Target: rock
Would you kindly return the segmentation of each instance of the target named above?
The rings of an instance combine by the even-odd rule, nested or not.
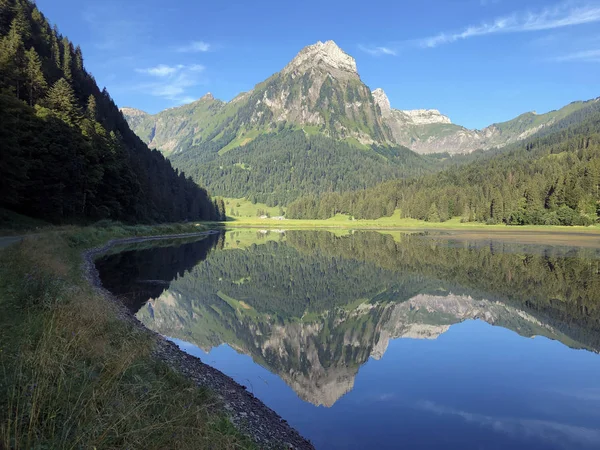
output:
[[[282,73],[285,74],[298,70],[300,71],[320,64],[326,65],[334,69],[357,74],[357,68],[355,59],[340,49],[334,41],[330,40],[324,43],[319,41],[315,44],[308,46],[301,50],[295,58],[283,69]]]

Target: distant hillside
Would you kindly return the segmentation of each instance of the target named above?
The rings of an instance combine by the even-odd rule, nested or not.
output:
[[[390,181],[370,189],[344,193],[326,193],[317,198],[308,195],[288,205],[287,216],[291,218],[326,218],[342,212],[358,218],[376,218],[390,215],[398,209],[403,217],[439,222],[460,215],[465,222],[476,221],[490,223],[557,225],[589,225],[598,222],[600,217],[600,102],[592,102],[582,109],[565,116],[526,140],[498,150],[475,153],[467,157],[457,157],[455,166],[452,160],[446,161],[447,169],[437,174],[411,180]],[[533,119],[528,115],[521,121],[501,125],[506,128],[523,129],[523,121]]]
[[[150,150],[131,130],[106,90],[100,90],[94,79],[85,69],[81,49],[52,27],[33,2],[25,0],[5,0],[0,3],[0,143],[0,206],[31,216],[57,222],[106,218],[129,221],[168,221],[217,219],[222,216],[204,190],[173,168],[160,152]]]
[[[597,109],[600,98],[592,100],[574,102],[556,111],[538,115],[534,112],[528,112],[506,122],[493,124],[481,130],[472,130],[452,123],[448,117],[442,115],[436,110],[425,110],[403,111],[391,108],[389,100],[382,89],[377,89],[372,93],[380,109],[385,122],[390,128],[395,143],[409,148],[418,153],[424,154],[431,153],[444,153],[457,154],[470,153],[476,150],[487,150],[508,145],[525,139],[539,132],[551,132],[560,121],[568,117],[577,116],[581,120],[587,114],[592,113]]]

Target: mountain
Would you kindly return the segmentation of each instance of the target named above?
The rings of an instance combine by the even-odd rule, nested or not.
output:
[[[259,133],[268,133],[280,130],[282,124],[303,129],[308,133],[321,133],[326,136],[367,145],[377,143],[389,143],[392,135],[384,125],[370,90],[360,79],[354,59],[343,51],[332,41],[315,43],[305,48],[281,71],[256,86],[252,91],[241,94],[228,103],[221,102],[209,94],[190,104],[167,110],[153,116],[132,108],[123,108],[122,112],[138,135],[153,147],[167,153],[186,150],[190,145],[212,142],[219,143],[221,152],[247,143],[257,137]]]
[[[410,110],[404,111],[391,108],[389,100],[384,91],[379,88],[372,93],[381,111],[384,121],[391,131],[395,144],[406,146],[419,154],[440,153],[460,154],[500,147],[524,140],[538,132],[551,130],[556,123],[578,112],[594,108],[594,104],[599,102],[600,98],[587,101],[574,102],[558,110],[543,114],[532,112],[525,113],[509,121],[493,124],[481,130],[472,130],[452,123],[450,119],[436,110]]]
[[[361,218],[374,219],[396,213],[401,216],[434,222],[443,222],[458,216],[464,222],[506,223],[512,225],[591,225],[600,221],[600,102],[596,100],[573,106],[575,110],[569,114],[556,112],[550,125],[545,125],[530,137],[502,148],[452,158],[445,169],[435,174],[408,181],[394,180],[366,190],[322,195],[318,198],[311,196],[302,197],[288,205],[286,216],[290,218],[325,219],[339,213]],[[500,129],[520,131],[527,127],[526,121],[534,120],[536,116],[526,115],[517,121],[501,124]]]
[[[212,95],[207,95],[193,103],[152,115],[129,108],[121,110],[137,134],[152,147],[168,155],[174,166],[188,173],[199,183],[208,187],[212,193],[225,196],[246,197],[271,205],[286,204],[303,194],[317,194],[322,192],[364,188],[385,180],[429,173],[436,164],[400,146],[393,145],[391,132],[385,124],[371,91],[360,79],[354,59],[341,50],[333,41],[307,46],[278,73],[227,103],[214,99]]]
[[[0,143],[0,206],[26,215],[54,222],[65,222],[109,219],[133,222],[146,222],[218,219],[222,216],[205,191],[183,174],[173,169],[169,161],[157,151],[151,151],[131,130],[106,89],[100,90],[91,74],[86,71],[81,49],[53,28],[34,3],[26,0],[5,0],[0,3]]]
[[[301,196],[368,188],[390,179],[418,177],[441,170],[445,165],[439,156],[425,156],[432,153],[467,154],[479,149],[488,150],[505,146],[561,129],[562,124],[582,121],[596,110],[599,101],[576,102],[546,114],[526,113],[510,121],[491,125],[481,130],[471,130],[456,124],[437,110],[401,110],[392,108],[383,89],[370,90],[359,77],[355,60],[331,41],[308,46],[302,50],[279,72],[228,102],[219,101],[209,94],[192,103],[152,115],[130,108],[123,108],[122,112],[135,132],[147,143],[167,155],[175,167],[191,175],[195,181],[208,187],[214,194],[231,197],[245,197],[271,205],[288,204]]]
[[[382,359],[391,339],[436,339],[453,325],[466,320],[477,319],[512,330],[524,337],[545,336],[574,348],[600,349],[597,294],[599,282],[590,271],[594,252],[587,249],[528,247],[497,241],[490,243],[473,241],[465,245],[450,244],[446,239],[429,235],[403,235],[399,237],[372,232],[362,232],[339,236],[326,231],[293,231],[271,234],[247,230],[210,237],[206,240],[173,247],[134,250],[105,257],[97,263],[105,286],[133,305],[137,318],[159,334],[190,342],[208,351],[225,343],[278,375],[304,399],[317,405],[330,406],[353,387],[354,379],[360,368],[369,358]]]
[[[266,316],[250,317],[243,307],[231,308],[232,300],[209,306],[174,290],[165,292],[147,302],[136,316],[147,327],[160,334],[190,342],[207,352],[225,343],[240,352],[251,356],[253,360],[279,376],[304,400],[318,406],[331,407],[345,394],[352,390],[360,368],[370,358],[378,360],[384,356],[390,341],[397,339],[435,339],[455,325],[464,321],[478,319],[513,330],[526,337],[537,335],[572,343],[566,336],[522,310],[496,302],[475,299],[461,295],[418,295],[402,303],[371,304],[365,303],[349,311],[338,309],[325,312],[315,321],[292,320],[280,322],[277,318]],[[209,333],[201,331],[208,326]]]
[[[481,130],[473,130],[454,124],[437,110],[401,110],[392,108],[384,90],[379,88],[371,92],[361,80],[354,59],[343,51],[332,41],[307,46],[281,71],[258,85],[252,91],[240,94],[229,103],[216,100],[210,93],[193,103],[152,115],[130,108],[122,108],[123,113],[136,133],[153,148],[157,148],[166,154],[188,150],[191,146],[213,142],[222,153],[246,144],[261,134],[281,130],[281,123],[301,129],[310,134],[315,133],[357,144],[400,145],[421,154],[436,153],[462,154],[504,146],[525,139],[546,128],[550,128],[558,121],[586,107],[595,100],[574,102],[558,110],[543,114],[528,112],[506,122],[493,124]]]

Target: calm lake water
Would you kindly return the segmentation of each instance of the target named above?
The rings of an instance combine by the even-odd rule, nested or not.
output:
[[[355,232],[234,230],[193,242],[163,242],[118,249],[96,262],[105,287],[121,297],[145,325],[240,382],[320,448],[503,449],[600,449],[600,253],[592,240],[579,247],[528,243],[519,245],[515,239],[493,240],[445,233]]]

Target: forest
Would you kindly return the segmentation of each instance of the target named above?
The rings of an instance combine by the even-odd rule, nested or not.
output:
[[[0,207],[55,223],[84,222],[106,219],[134,222],[169,222],[191,220],[221,220],[225,218],[223,204],[210,199],[208,193],[183,173],[177,170],[157,151],[151,150],[132,132],[106,89],[100,90],[91,74],[86,71],[81,49],[60,33],[56,26],[52,26],[31,0],[0,0],[0,143]]]
[[[265,203],[270,206],[285,205],[303,195],[333,191],[337,192],[369,188],[387,180],[409,176],[414,177],[433,172],[437,159],[418,155],[403,147],[377,147],[360,148],[355,145],[320,135],[306,135],[304,131],[282,125],[277,133],[262,134],[248,144],[219,154],[222,142],[207,142],[171,156],[174,166],[186,172],[202,185],[210,186],[212,194],[238,198],[245,197],[254,202]]]
[[[402,217],[442,223],[452,217],[460,216],[464,222],[504,223],[511,225],[589,225],[598,222],[600,214],[600,102],[595,102],[587,111],[571,116],[556,124],[552,128],[522,142],[500,149],[450,159],[445,162],[447,168],[439,173],[385,182],[369,189],[347,191],[342,193],[332,191],[319,195],[306,195],[291,203],[287,210],[287,217],[293,219],[325,219],[340,213],[349,215],[357,219],[374,219],[391,215],[398,208]]]

